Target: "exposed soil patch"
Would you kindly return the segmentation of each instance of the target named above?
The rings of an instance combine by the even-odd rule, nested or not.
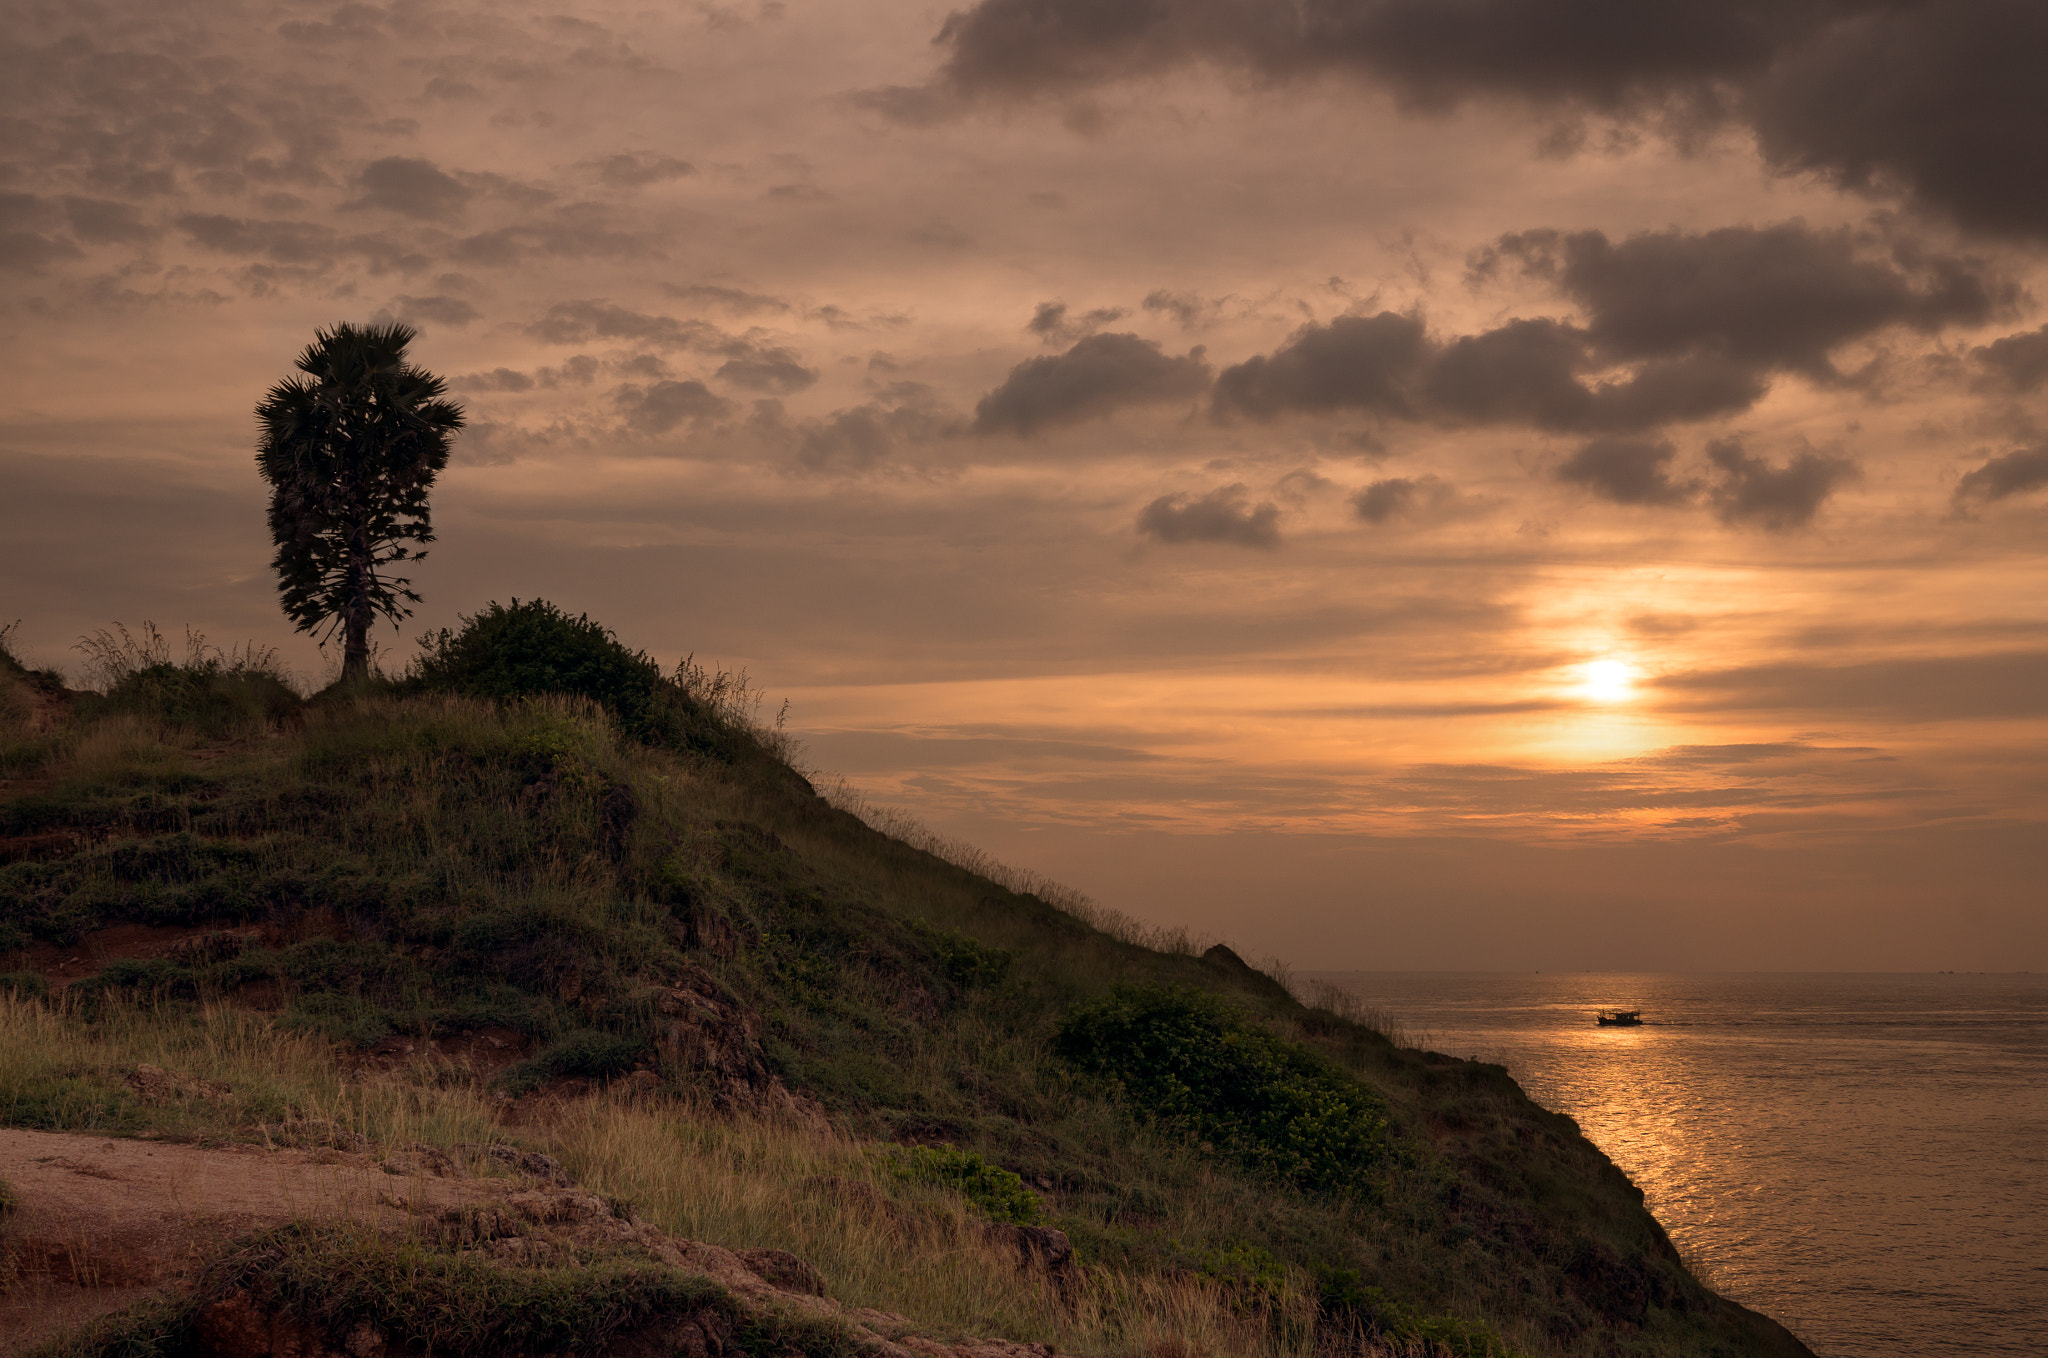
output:
[[[37,943],[27,948],[27,966],[42,975],[55,990],[95,973],[108,962],[123,959],[180,958],[180,950],[207,940],[234,938],[237,947],[258,941],[264,931],[253,927],[223,930],[215,926],[159,926],[124,922],[87,934],[71,946]]]
[[[490,1027],[432,1039],[389,1036],[349,1059],[354,1068],[389,1071],[406,1067],[423,1059],[441,1062],[482,1074],[494,1073],[531,1056],[533,1044],[528,1037],[510,1028]]]
[[[904,1335],[910,1324],[899,1316],[845,1309],[825,1295],[825,1282],[805,1261],[777,1249],[736,1251],[668,1236],[570,1183],[553,1160],[503,1147],[461,1147],[456,1155],[424,1145],[383,1156],[363,1149],[230,1147],[219,1149],[0,1129],[0,1176],[12,1184],[20,1208],[3,1226],[6,1268],[0,1283],[0,1352],[14,1353],[158,1289],[192,1284],[215,1248],[240,1235],[293,1221],[339,1222],[455,1242],[503,1266],[547,1267],[593,1245],[628,1250],[720,1284],[744,1307],[848,1324],[875,1358],[1052,1358],[1051,1349],[992,1340],[942,1343]],[[405,1334],[320,1335],[237,1292],[211,1302],[199,1319],[201,1351],[259,1358],[266,1355],[405,1351]],[[730,1352],[709,1314],[658,1317],[659,1334],[621,1336],[615,1352]],[[700,1327],[695,1345],[681,1331],[689,1324]],[[346,1132],[327,1138],[351,1145]]]

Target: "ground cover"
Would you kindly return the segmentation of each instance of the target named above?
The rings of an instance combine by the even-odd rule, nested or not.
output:
[[[820,797],[751,714],[744,686],[628,653],[597,626],[531,603],[481,613],[402,682],[279,702],[258,659],[116,664],[103,694],[56,696],[10,661],[0,662],[0,712],[15,714],[0,773],[0,1124],[48,1131],[254,1145],[329,1126],[379,1153],[497,1143],[553,1155],[587,1191],[623,1202],[673,1237],[788,1252],[815,1268],[834,1298],[937,1336],[993,1335],[1101,1354],[1305,1354],[1421,1344],[1456,1354],[1799,1354],[1789,1335],[1710,1294],[1686,1271],[1631,1184],[1563,1118],[1532,1105],[1501,1069],[1405,1048],[1334,997],[1301,997],[1223,949],[1159,948],[886,835]]]

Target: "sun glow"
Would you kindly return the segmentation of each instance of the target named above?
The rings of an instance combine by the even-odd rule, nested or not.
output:
[[[1610,658],[1602,658],[1585,663],[1581,668],[1580,691],[1586,700],[1604,704],[1624,702],[1635,697],[1636,668],[1626,661]]]

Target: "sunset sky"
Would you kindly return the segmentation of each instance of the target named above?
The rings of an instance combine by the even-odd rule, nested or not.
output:
[[[657,654],[745,667],[806,742],[811,766],[1146,920],[1186,925],[1302,968],[2048,969],[2048,8],[2034,0],[984,0],[965,9],[871,0],[640,5],[179,3],[16,4],[0,46],[0,612],[29,660],[78,669],[72,641],[114,620],[274,644],[310,678],[327,662],[277,611],[250,411],[323,323],[404,319],[471,419],[433,501],[440,542],[414,577],[427,602],[384,654],[492,599],[547,597]]]

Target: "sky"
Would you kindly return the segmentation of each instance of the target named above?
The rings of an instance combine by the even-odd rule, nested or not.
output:
[[[469,418],[438,488],[417,616],[378,640],[395,669],[421,633],[498,599],[545,597],[659,656],[744,668],[805,744],[807,766],[1124,911],[1307,969],[2048,969],[2048,81],[2048,9],[2026,0],[983,0],[960,9],[885,0],[670,4],[15,3],[0,41],[0,608],[27,658],[80,672],[76,638],[116,621],[268,645],[314,680],[335,666],[278,611],[251,410],[323,324],[401,320]]]

